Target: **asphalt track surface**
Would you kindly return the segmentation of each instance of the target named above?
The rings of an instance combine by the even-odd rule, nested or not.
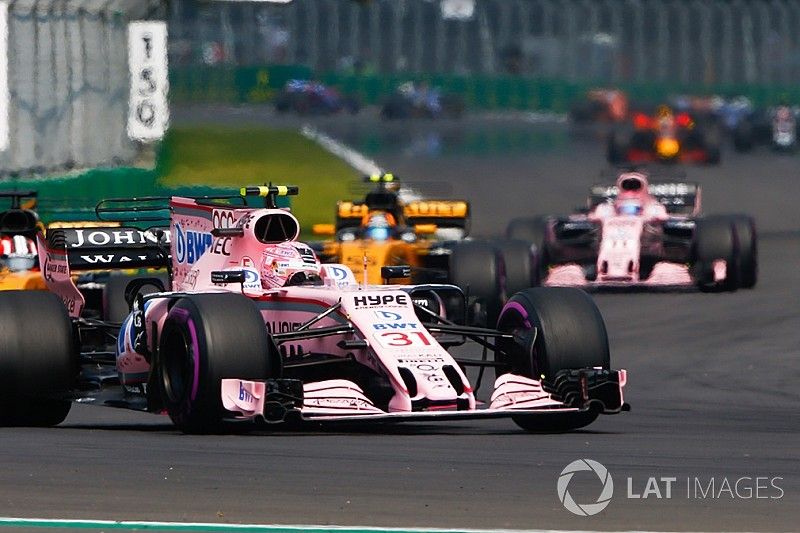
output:
[[[613,366],[628,369],[630,413],[600,419],[584,431],[557,435],[528,435],[509,421],[475,421],[215,436],[183,436],[158,416],[76,405],[66,422],[56,429],[0,429],[0,516],[263,523],[490,528],[697,530],[796,530],[800,529],[800,226],[798,158],[760,151],[744,156],[727,150],[719,167],[688,167],[689,177],[703,183],[707,212],[747,212],[756,215],[760,233],[760,282],[754,290],[725,294],[600,294],[595,297],[609,329]],[[603,165],[602,145],[588,136],[572,136],[565,125],[537,125],[523,120],[487,118],[455,123],[400,123],[386,127],[370,119],[316,120],[318,128],[356,143],[365,132],[391,139],[373,152],[380,165],[421,181],[450,183],[453,194],[472,200],[476,234],[498,235],[512,216],[564,212],[577,205]],[[615,484],[614,498],[606,509],[594,517],[576,517],[565,510],[556,496],[556,480],[565,465],[578,458],[596,459],[609,469]],[[556,141],[468,156],[455,149],[438,156],[399,149],[410,138],[439,130],[446,145],[467,128],[490,131],[535,131],[539,140],[552,134]],[[675,477],[671,498],[627,498],[628,480],[634,494],[643,494],[649,477]],[[576,501],[594,501],[600,490],[598,479],[579,473],[569,487]],[[756,477],[777,478],[756,499],[718,494],[726,479],[731,486],[744,477],[754,478],[740,482],[740,496],[756,485]],[[713,478],[717,498],[694,493],[696,477],[705,491]],[[204,115],[196,109],[175,119],[195,122]],[[235,109],[215,120],[241,121]]]

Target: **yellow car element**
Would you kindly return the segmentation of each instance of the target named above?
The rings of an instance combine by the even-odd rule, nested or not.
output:
[[[0,193],[0,199],[10,199],[10,204],[8,208],[0,212],[0,290],[46,290],[45,281],[37,265],[36,234],[45,229],[38,216],[33,210],[36,206],[37,195],[36,191],[8,191]]]
[[[318,244],[314,246],[323,262],[344,264],[351,269],[359,281],[363,280],[365,271],[367,283],[378,284],[384,282],[381,277],[381,267],[407,265],[412,267],[412,279],[394,279],[392,283],[416,283],[438,281],[446,281],[450,249],[443,246],[440,237],[441,230],[455,230],[455,241],[462,238],[468,233],[469,219],[469,203],[462,200],[417,200],[405,203],[399,198],[399,180],[392,174],[367,176],[364,181],[377,184],[376,188],[367,193],[363,201],[341,201],[337,203],[335,224],[315,224],[312,229],[316,235],[335,238]]]

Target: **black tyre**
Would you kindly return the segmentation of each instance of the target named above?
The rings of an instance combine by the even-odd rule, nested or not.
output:
[[[476,241],[465,241],[456,244],[450,257],[449,272],[450,281],[461,288],[468,296],[468,310],[467,323],[477,325],[493,324],[496,320],[502,307],[505,297],[505,272],[502,256],[491,243]]]
[[[226,378],[238,378],[252,380],[263,380],[280,376],[281,370],[280,359],[269,339],[262,316],[252,301],[238,294],[199,294],[181,298],[170,311],[163,328],[160,341],[158,359],[160,395],[171,419],[180,430],[189,433],[205,433],[222,431],[227,413],[221,401],[221,379]]]
[[[693,259],[692,270],[694,279],[697,286],[701,291],[706,292],[735,291],[738,287],[738,280],[739,270],[737,262],[737,250],[736,233],[730,217],[722,216],[713,216],[697,220],[694,234],[693,247]],[[725,279],[719,282],[714,281],[714,262],[724,259],[726,267]]]
[[[610,164],[619,164],[627,161],[627,153],[630,142],[630,135],[626,132],[615,130],[609,134],[607,145],[607,159]]]
[[[532,271],[532,276],[534,283],[532,286],[538,286],[546,277],[548,268],[548,252],[546,242],[547,231],[549,223],[547,217],[524,217],[512,219],[509,223],[506,230],[506,238],[510,240],[521,240],[534,246],[534,262],[531,267]],[[508,290],[508,294],[512,294],[517,291]]]
[[[61,423],[69,413],[71,402],[65,399],[72,388],[78,371],[77,357],[73,350],[73,328],[62,301],[52,293],[41,291],[2,291],[0,295],[0,426],[52,426]]]
[[[110,276],[103,290],[103,310],[102,315],[104,320],[110,322],[120,323],[130,314],[130,309],[125,298],[125,292],[127,287],[130,282],[141,277],[152,277],[160,279],[167,288],[169,280],[167,274],[160,274],[153,276],[132,276],[121,274],[115,274]],[[157,292],[157,288],[153,285],[145,285],[138,292],[145,295]]]
[[[504,344],[505,350],[510,356],[505,362],[505,371],[538,380],[552,381],[560,371],[599,367],[610,369],[610,357],[607,334],[603,318],[591,297],[582,290],[571,288],[532,288],[518,293],[511,297],[502,310],[497,326],[498,330],[514,333],[515,339]],[[582,427],[592,422],[599,414],[595,409],[582,412],[543,416],[535,415],[520,415],[513,418],[520,427],[532,431],[565,431]]]
[[[747,215],[732,215],[731,220],[736,234],[738,246],[738,278],[739,288],[750,289],[756,285],[758,274],[757,233],[754,219]]]
[[[505,284],[506,294],[512,294],[539,285],[536,246],[525,241],[519,240],[499,241],[497,247],[502,257],[505,269]]]
[[[512,240],[520,240],[532,243],[538,246],[544,242],[547,229],[547,220],[543,217],[525,217],[512,219],[509,223],[506,230],[506,238]]]
[[[290,94],[285,91],[281,91],[276,97],[274,101],[274,105],[277,112],[286,112],[290,110],[292,106],[292,99]]]
[[[704,148],[706,153],[706,163],[714,165],[719,164],[721,160],[721,153],[720,149],[721,143],[721,136],[719,127],[715,124],[711,123],[705,127],[700,138],[702,148]]]
[[[735,150],[739,152],[745,152],[751,150],[753,147],[753,137],[752,126],[746,122],[742,122],[735,127],[733,134],[733,142]]]

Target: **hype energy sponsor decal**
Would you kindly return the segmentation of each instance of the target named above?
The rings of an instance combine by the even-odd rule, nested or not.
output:
[[[353,296],[353,303],[356,308],[387,307],[408,307],[410,300],[409,296],[404,294],[371,294],[373,295]]]
[[[176,262],[183,264],[192,264],[198,260],[203,254],[207,250],[211,247],[213,240],[212,234],[205,232],[199,232],[191,230],[184,230],[180,224],[175,224],[175,246]]]

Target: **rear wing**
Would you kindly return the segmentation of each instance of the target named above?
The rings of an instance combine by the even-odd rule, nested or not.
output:
[[[165,268],[169,265],[170,255],[169,249],[170,235],[166,229],[156,228],[145,230],[121,226],[110,226],[106,227],[62,228],[48,230],[46,247],[51,250],[56,250],[65,255],[72,271],[142,268]]]
[[[647,191],[664,206],[670,215],[697,215],[701,208],[701,188],[699,184],[692,182],[651,182]],[[617,187],[613,185],[593,185],[590,190],[590,195],[587,201],[587,206],[591,209],[598,205],[615,199],[618,193]]]
[[[467,230],[469,226],[470,216],[470,207],[468,201],[458,200],[420,200],[410,202],[404,206],[404,216],[406,221],[409,225],[428,224],[434,224],[440,228],[456,228]]]
[[[81,228],[69,228],[53,229],[49,231],[46,238],[40,231],[37,235],[37,245],[40,268],[48,289],[61,298],[70,316],[74,318],[80,317],[86,301],[73,280],[73,272],[91,270],[110,270],[148,267],[156,268],[169,266],[169,233],[159,229],[144,230],[116,226],[116,227]]]
[[[469,227],[470,215],[470,207],[468,202],[461,200],[418,200],[402,205],[398,202],[393,205],[361,202],[341,201],[337,203],[336,224],[336,230],[359,227],[364,217],[373,209],[385,211],[393,215],[398,222],[408,226],[427,224],[433,224],[440,228],[458,228],[466,231]]]

